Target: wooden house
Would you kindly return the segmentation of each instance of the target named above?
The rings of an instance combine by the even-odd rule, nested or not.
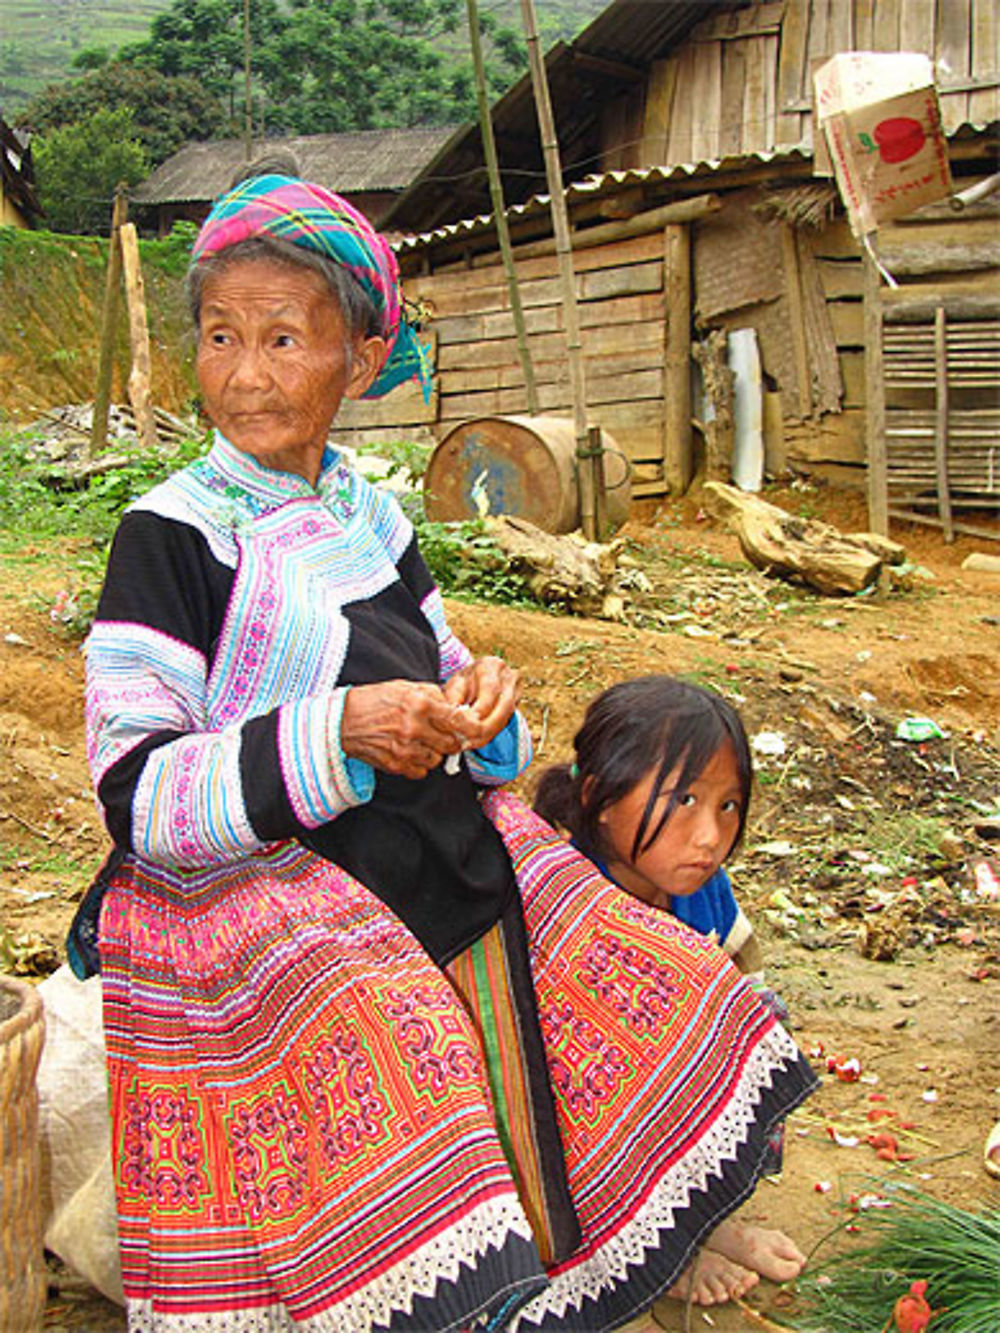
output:
[[[612,434],[634,463],[636,494],[654,496],[683,490],[704,446],[699,430],[691,437],[690,363],[718,361],[711,336],[750,326],[756,331],[763,368],[765,433],[770,469],[818,473],[843,484],[866,485],[872,429],[883,431],[873,450],[894,510],[912,499],[913,469],[893,468],[893,440],[929,463],[940,395],[927,393],[928,362],[917,384],[896,383],[865,349],[886,297],[866,311],[864,265],[830,178],[816,175],[811,73],[827,57],[842,50],[923,51],[933,56],[956,191],[995,172],[1000,114],[1000,15],[993,0],[775,0],[662,4],[616,0],[571,44],[558,44],[546,57],[571,224],[590,417]],[[478,126],[457,131],[389,210],[384,225],[411,233],[397,248],[408,296],[424,307],[438,366],[434,399],[425,406],[416,394],[351,407],[349,430],[440,437],[461,420],[526,410],[505,274],[499,259]],[[951,423],[983,443],[996,381],[987,368],[1000,308],[1000,262],[996,206],[987,200],[958,212],[942,204],[879,232],[887,264],[909,290],[890,296],[890,323],[912,297],[911,311],[945,308],[946,319],[981,323],[967,376],[962,334],[951,351],[959,411],[988,414]],[[530,81],[526,77],[495,104],[492,115],[517,269],[543,412],[567,415],[571,409],[552,227]],[[997,500],[1000,474],[987,445],[963,473],[962,503]],[[931,462],[931,517],[937,520],[938,463]],[[889,415],[879,426],[879,394]]]
[[[340,193],[362,211],[376,226],[382,227],[387,213],[398,197],[453,134],[450,127],[419,127],[291,137],[254,142],[254,156],[281,150],[293,153],[304,176]],[[159,236],[166,235],[177,220],[203,221],[216,197],[225,191],[247,157],[243,139],[188,143],[169,158],[129,194],[132,203],[150,213]]]
[[[42,210],[36,193],[33,164],[28,136],[24,132],[15,130],[0,118],[0,224],[25,228],[37,225],[42,216]]]

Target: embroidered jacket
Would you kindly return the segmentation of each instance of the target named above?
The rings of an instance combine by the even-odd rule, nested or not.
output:
[[[513,884],[495,832],[479,811],[473,785],[508,782],[530,761],[530,737],[518,714],[487,748],[466,754],[458,776],[437,769],[422,783],[392,777],[342,753],[338,730],[348,687],[391,678],[444,681],[472,657],[447,626],[441,599],[396,499],[370,485],[328,449],[316,488],[299,476],[270,470],[217,436],[212,451],[129,507],[115,538],[97,617],[87,644],[88,753],[95,785],[117,848],[183,872],[227,863],[277,841],[296,837],[346,866],[406,918],[409,900],[427,900],[409,923],[436,955],[450,955],[493,924]],[[414,862],[416,841],[426,853]]]

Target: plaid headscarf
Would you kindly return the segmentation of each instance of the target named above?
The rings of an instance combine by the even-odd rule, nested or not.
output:
[[[389,352],[382,369],[364,398],[380,397],[405,380],[417,378],[427,401],[430,395],[431,373],[427,350],[421,344],[401,308],[398,265],[393,251],[360,212],[344,199],[321,186],[284,175],[271,174],[242,181],[215,204],[197,236],[192,252],[195,264],[243,240],[269,235],[317,252],[345,267],[358,281],[373,302]]]

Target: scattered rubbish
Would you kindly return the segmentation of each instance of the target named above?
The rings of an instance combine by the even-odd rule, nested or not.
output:
[[[846,1148],[856,1148],[860,1143],[860,1139],[857,1135],[845,1134],[828,1125],[827,1130],[828,1135],[838,1146]]]
[[[755,845],[755,851],[759,853],[773,857],[784,858],[794,855],[801,850],[797,845],[785,840],[773,840]]]
[[[861,1075],[861,1065],[857,1057],[846,1058],[839,1056],[832,1056],[827,1058],[827,1071],[834,1074],[838,1080],[846,1082],[857,1082]]]
[[[974,863],[971,867],[976,896],[989,902],[1000,902],[1000,877],[990,861],[984,859]]]
[[[760,731],[752,737],[751,744],[754,753],[766,757],[782,757],[787,751],[787,742],[783,733],[772,731]]]
[[[895,734],[898,739],[914,742],[923,742],[934,739],[944,739],[947,735],[934,720],[926,717],[913,716],[902,719],[897,726]]]

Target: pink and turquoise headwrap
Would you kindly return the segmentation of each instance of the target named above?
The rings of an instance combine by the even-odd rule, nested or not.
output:
[[[286,176],[272,174],[249,179],[238,184],[215,204],[197,236],[193,249],[193,261],[199,262],[239,242],[260,236],[273,236],[323,255],[349,270],[370,297],[379,316],[389,353],[380,373],[364,397],[381,397],[407,379],[417,378],[427,400],[430,395],[431,372],[427,350],[421,344],[401,308],[398,265],[392,249],[358,210],[345,200],[322,186]]]

